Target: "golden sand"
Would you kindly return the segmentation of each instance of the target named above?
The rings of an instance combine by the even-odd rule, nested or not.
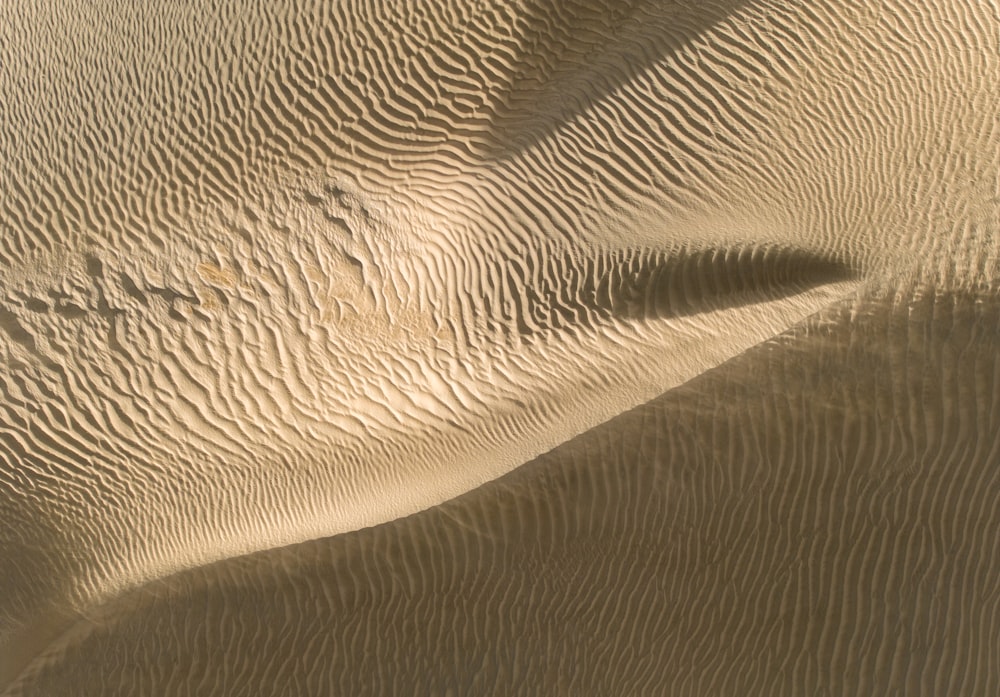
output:
[[[776,1],[308,2],[134,3],[12,0],[0,6],[0,695],[526,694],[541,695],[1000,694],[1000,505],[1000,8],[992,1]]]

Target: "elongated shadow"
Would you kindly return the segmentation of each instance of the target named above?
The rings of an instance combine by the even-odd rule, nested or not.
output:
[[[524,338],[552,330],[574,327],[588,327],[612,319],[634,321],[682,317],[712,311],[756,304],[788,297],[819,286],[852,279],[857,274],[845,263],[800,250],[756,247],[673,252],[669,253],[645,250],[628,250],[581,257],[569,253],[544,255],[545,266],[530,269],[531,277],[520,275],[514,265],[506,267],[501,306],[507,308],[502,321],[503,326],[513,328]],[[487,314],[492,316],[491,307],[487,303]]]
[[[521,33],[515,70],[507,92],[493,96],[495,112],[492,131],[496,156],[509,156],[529,147],[565,123],[606,98],[608,94],[634,79],[653,64],[688,44],[755,0],[723,0],[707,3],[647,0],[626,0],[619,2],[602,2],[598,0],[580,0],[566,3],[538,2],[526,8],[519,29]],[[737,70],[752,70],[752,65],[734,65]]]

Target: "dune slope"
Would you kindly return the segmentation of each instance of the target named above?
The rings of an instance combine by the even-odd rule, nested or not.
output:
[[[1000,7],[991,2],[553,0],[392,2],[24,2],[0,6],[0,694],[38,694],[593,693],[990,693],[996,690],[994,520],[1000,235]]]

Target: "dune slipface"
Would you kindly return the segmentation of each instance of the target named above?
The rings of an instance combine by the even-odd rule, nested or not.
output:
[[[465,2],[41,3],[22,1],[0,9],[0,695],[624,694],[997,694],[1000,686],[1000,117],[1000,7],[990,1]]]

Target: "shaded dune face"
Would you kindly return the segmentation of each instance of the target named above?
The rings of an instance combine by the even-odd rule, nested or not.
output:
[[[148,585],[79,620],[32,668],[11,694],[339,694],[817,694],[992,694],[998,687],[995,629],[1000,618],[996,587],[1000,439],[997,299],[963,294],[860,298],[830,308],[783,335],[469,493],[408,518],[361,531],[225,561]],[[114,667],[80,671],[81,664]]]
[[[630,693],[876,693],[995,692],[1000,658],[988,648],[995,617],[994,495],[1000,160],[998,9],[990,3],[747,3],[274,3],[148,8],[5,6],[0,37],[0,582],[0,685],[5,694]]]

